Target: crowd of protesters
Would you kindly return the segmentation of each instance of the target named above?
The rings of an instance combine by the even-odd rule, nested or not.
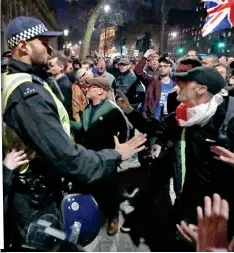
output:
[[[90,54],[82,59],[68,57],[61,52],[52,51],[47,38],[59,35],[42,31],[27,38],[14,39],[16,35],[25,32],[29,26],[42,24],[36,18],[18,17],[8,25],[8,33],[9,51],[2,55],[3,108],[3,151],[4,155],[3,170],[5,233],[5,246],[8,251],[24,244],[25,230],[29,224],[31,215],[38,210],[55,214],[59,213],[56,206],[61,200],[64,185],[60,184],[62,177],[73,186],[66,189],[67,193],[86,192],[92,194],[107,219],[107,234],[112,236],[119,232],[119,211],[123,213],[125,221],[121,228],[121,232],[130,233],[134,238],[135,242],[143,237],[153,251],[229,251],[234,249],[232,238],[234,234],[234,198],[232,192],[234,170],[234,59],[212,55],[199,59],[196,51],[191,49],[186,55],[176,60],[170,58],[167,54],[160,55],[150,48],[140,60],[126,55],[112,59]],[[118,173],[125,166],[132,169]],[[19,74],[28,74],[14,79]]]

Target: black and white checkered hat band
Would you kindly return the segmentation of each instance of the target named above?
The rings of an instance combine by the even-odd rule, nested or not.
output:
[[[49,30],[43,25],[45,24],[39,24],[39,25],[32,27],[26,30],[25,31],[18,34],[8,40],[8,45],[9,49],[10,49],[18,45],[18,41],[21,40],[29,40]]]

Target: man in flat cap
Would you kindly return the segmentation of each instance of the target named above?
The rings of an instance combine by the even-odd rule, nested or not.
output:
[[[97,151],[104,149],[114,148],[115,145],[114,140],[114,136],[118,136],[120,143],[127,141],[128,137],[128,126],[124,115],[117,105],[107,98],[111,87],[107,79],[101,77],[97,77],[92,79],[87,79],[84,87],[88,93],[86,95],[89,100],[89,104],[85,110],[80,115],[81,121],[73,123],[75,126],[75,136],[80,136],[76,140],[87,148]],[[118,187],[116,177],[113,173],[112,177],[94,184],[91,191],[98,203],[105,213],[108,220],[108,224],[107,233],[110,235],[114,235],[118,230],[118,217],[120,200]]]

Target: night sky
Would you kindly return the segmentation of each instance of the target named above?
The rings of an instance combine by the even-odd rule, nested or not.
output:
[[[83,35],[87,22],[84,21],[79,19],[78,16],[77,10],[70,5],[69,3],[65,2],[65,0],[51,0],[53,9],[55,9],[58,21],[60,28],[64,29],[69,27],[75,29],[76,29],[75,33],[73,36],[72,40],[78,40],[82,39]],[[175,1],[175,3],[173,7],[179,9],[195,9],[196,4],[197,0],[173,0]],[[134,21],[136,14],[135,16],[136,10],[140,8],[139,4],[132,4],[134,5],[130,8],[128,7],[124,10],[127,15],[125,15],[125,22],[132,21]],[[154,8],[160,8],[159,4],[156,3],[160,1],[154,1],[156,2]],[[132,1],[137,3],[137,0],[132,0]]]

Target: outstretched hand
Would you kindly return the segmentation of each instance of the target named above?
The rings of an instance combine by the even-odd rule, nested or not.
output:
[[[233,167],[234,165],[234,153],[233,153],[230,151],[222,147],[218,146],[212,146],[211,149],[211,151],[217,155],[219,156],[215,156],[215,159],[220,160],[221,160],[232,165]]]
[[[155,54],[156,52],[152,49],[150,49],[146,51],[144,55],[145,58],[149,58],[150,56]]]
[[[114,137],[115,145],[115,150],[120,153],[122,160],[126,160],[133,156],[135,154],[143,150],[146,147],[143,145],[146,141],[146,136],[148,135],[144,134],[141,133],[136,135],[128,141],[124,143],[120,144],[118,139],[115,135]]]
[[[196,225],[190,224],[188,225],[185,221],[181,221],[181,222],[180,226],[178,223],[176,226],[178,230],[180,237],[187,242],[192,245],[196,246],[198,238],[198,227]]]
[[[197,208],[198,226],[198,232],[197,251],[201,252],[210,251],[217,251],[226,249],[226,252],[228,248],[227,229],[227,223],[229,216],[229,206],[227,201],[220,198],[219,194],[213,194],[213,206],[210,197],[205,197],[204,202],[204,210],[200,207]]]

